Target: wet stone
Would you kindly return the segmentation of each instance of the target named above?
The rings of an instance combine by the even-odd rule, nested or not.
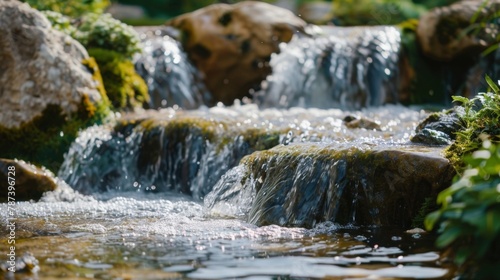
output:
[[[269,150],[255,153],[242,159],[242,173],[237,174],[239,179],[229,187],[222,179],[214,189],[215,194],[209,194],[213,199],[204,202],[208,209],[217,208],[223,202],[216,197],[224,197],[224,204],[232,205],[232,201],[237,202],[240,210],[249,209],[245,214],[248,221],[259,226],[273,224],[282,226],[305,227],[310,228],[319,222],[330,221],[342,224],[409,227],[427,197],[433,197],[450,184],[455,173],[448,160],[440,156],[438,150],[426,152],[416,152],[409,149],[393,150],[389,148],[351,148],[343,149],[332,145],[294,144],[286,146],[278,146]],[[252,199],[246,200],[244,206],[238,193],[251,192]],[[226,182],[235,182],[234,178],[226,178]]]
[[[431,114],[416,127],[415,134],[411,139],[412,142],[430,145],[450,145],[455,139],[455,133],[463,127],[463,121],[459,117],[459,115],[463,114],[463,108],[457,106],[456,108],[441,112]]]

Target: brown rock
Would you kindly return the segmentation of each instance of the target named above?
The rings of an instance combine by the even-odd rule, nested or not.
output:
[[[476,32],[465,32],[471,25],[471,19],[475,16],[477,11],[479,11],[477,22],[490,17],[500,9],[500,0],[495,0],[489,1],[486,7],[481,8],[484,1],[480,0],[469,0],[467,1],[461,1],[446,7],[435,8],[421,17],[417,30],[417,34],[420,45],[425,54],[435,59],[446,61],[451,60],[459,55],[472,51],[478,53],[486,48],[496,42],[496,38],[500,29],[497,24],[490,23],[488,28],[482,28]]]
[[[10,201],[23,201],[36,200],[40,199],[44,192],[56,190],[57,184],[53,173],[46,169],[37,167],[20,160],[0,159],[0,201],[8,201],[8,197],[15,200],[9,200]],[[9,190],[9,186],[13,187],[13,190]]]
[[[41,13],[18,1],[12,0],[2,0],[0,4],[0,71],[0,124],[7,128],[15,128],[41,115],[48,105],[59,105],[67,116],[76,113],[84,97],[93,102],[101,101],[101,97],[91,73],[82,64],[82,60],[89,56],[83,46],[68,36],[51,28],[51,24]]]
[[[221,101],[226,104],[232,104],[234,99],[241,98],[247,95],[250,89],[257,86],[272,71],[268,64],[271,54],[279,51],[279,43],[290,41],[295,32],[304,32],[306,23],[290,11],[261,2],[246,1],[232,5],[222,4],[212,5],[188,14],[182,15],[166,23],[182,31],[182,43],[190,58],[205,76],[205,83],[214,96],[215,101]]]

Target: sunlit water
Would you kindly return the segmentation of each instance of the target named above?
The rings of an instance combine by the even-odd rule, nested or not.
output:
[[[140,195],[136,193],[121,193],[112,198],[101,197],[97,200],[73,202],[55,202],[21,203],[16,206],[18,212],[17,249],[18,256],[29,252],[38,258],[40,269],[36,274],[40,279],[56,278],[81,279],[87,278],[106,279],[265,279],[324,278],[328,277],[401,278],[431,279],[445,276],[449,270],[438,267],[438,255],[430,245],[432,238],[424,234],[368,228],[340,227],[331,223],[324,223],[311,230],[273,226],[259,227],[236,220],[205,218],[202,205],[187,198],[172,194]],[[4,220],[6,209],[4,204],[0,206]]]
[[[272,226],[258,227],[240,220],[218,218],[206,211],[202,202],[198,199],[166,191],[154,193],[145,188],[125,188],[84,196],[62,187],[58,193],[46,195],[41,202],[33,203],[25,202],[16,204],[17,218],[17,255],[31,253],[39,262],[40,269],[35,273],[39,279],[65,278],[72,279],[94,278],[99,279],[294,279],[391,279],[407,278],[427,279],[448,277],[451,270],[441,265],[438,254],[432,245],[434,237],[426,233],[406,233],[407,229],[363,228],[322,222],[311,229]],[[338,110],[294,109],[290,110],[258,110],[253,104],[188,112],[169,110],[172,118],[181,117],[185,114],[203,116],[217,123],[224,120],[244,126],[268,127],[288,127],[280,141],[300,142],[337,143],[341,145],[379,145],[406,146],[412,149],[430,149],[409,144],[408,139],[418,121],[426,114],[399,106],[391,106],[357,112],[345,112]],[[380,130],[360,129],[349,129],[341,121],[346,114],[369,118],[380,124]],[[91,128],[82,134],[72,149],[95,145],[95,140],[112,139],[101,133],[103,128]],[[7,218],[7,204],[1,204],[0,209],[2,222]]]
[[[175,146],[174,156],[167,155],[146,168],[138,166],[138,150],[146,131],[137,127],[129,134],[113,133],[113,124],[90,128],[82,132],[69,151],[59,175],[72,187],[86,195],[79,194],[65,186],[56,192],[47,195],[39,202],[16,203],[16,253],[19,258],[27,253],[33,255],[38,263],[30,272],[21,272],[15,275],[0,272],[7,279],[227,279],[449,279],[454,270],[440,262],[440,257],[433,246],[434,235],[397,229],[319,223],[312,229],[271,226],[258,227],[228,214],[241,210],[218,207],[218,216],[204,207],[203,200],[221,177],[238,171],[239,160],[253,151],[244,140],[244,135],[252,130],[279,135],[277,144],[312,143],[342,147],[388,147],[427,152],[439,152],[435,149],[411,144],[409,138],[418,122],[427,114],[394,105],[360,111],[350,111],[295,108],[287,109],[260,109],[254,104],[207,108],[202,105],[210,102],[206,90],[177,42],[160,32],[155,39],[145,40],[145,55],[138,60],[137,67],[148,83],[152,97],[150,107],[167,109],[135,115],[136,120],[147,118],[163,124],[178,119],[201,119],[210,124],[214,137],[211,142],[201,136],[186,137],[186,144]],[[297,106],[358,108],[395,101],[396,63],[399,50],[399,33],[392,27],[383,27],[366,33],[354,34],[350,43],[344,43],[341,32],[328,37],[291,42],[291,48],[271,60],[276,74],[268,79],[267,95],[257,95],[257,99],[263,107],[290,107]],[[343,121],[346,116],[371,119],[379,129],[349,128]],[[177,165],[187,162],[190,171],[189,182],[181,185]],[[0,217],[3,223],[7,221],[7,204],[0,204]],[[199,109],[190,111],[177,110],[179,107]],[[2,226],[0,233],[6,237],[7,229]],[[160,127],[157,132],[161,135],[165,130]],[[2,253],[0,261],[7,260]]]

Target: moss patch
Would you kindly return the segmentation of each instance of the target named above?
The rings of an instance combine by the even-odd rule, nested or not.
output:
[[[142,107],[143,104],[149,101],[149,96],[147,86],[143,79],[136,73],[132,62],[118,52],[95,48],[94,49],[88,49],[89,55],[93,57],[99,66],[100,73],[103,79],[103,84],[108,97],[110,100],[114,108],[118,110],[123,109],[131,109],[135,107]]]
[[[104,104],[100,104],[90,107],[88,99],[83,98],[77,116],[71,118],[65,115],[59,105],[51,104],[46,107],[40,116],[35,117],[31,122],[25,123],[16,128],[6,128],[0,124],[0,157],[5,158],[16,158],[25,160],[37,165],[41,165],[56,173],[62,163],[64,153],[67,152],[71,144],[75,139],[79,129],[86,127],[93,124],[102,122],[102,118],[107,115],[107,108]],[[85,112],[87,112],[86,118],[83,118]],[[91,111],[86,111],[90,108]]]

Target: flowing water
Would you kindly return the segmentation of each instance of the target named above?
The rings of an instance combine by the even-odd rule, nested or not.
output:
[[[120,116],[108,125],[92,127],[82,132],[66,155],[66,159],[58,175],[79,193],[63,184],[57,192],[46,194],[40,202],[22,202],[16,204],[16,251],[20,273],[10,274],[0,269],[6,279],[324,279],[451,279],[454,269],[442,261],[439,253],[433,246],[435,236],[421,231],[351,223],[339,224],[328,221],[314,224],[311,228],[268,226],[257,226],[247,222],[243,216],[253,198],[251,193],[239,192],[237,197],[216,197],[209,191],[223,188],[242,175],[241,159],[259,150],[297,145],[326,145],[331,148],[356,147],[362,149],[377,147],[438,154],[439,149],[410,144],[409,139],[418,123],[427,113],[395,105],[389,105],[357,111],[348,111],[337,109],[273,108],[263,109],[251,104],[182,110],[178,107],[193,108],[205,103],[205,87],[196,82],[196,73],[175,41],[162,33],[146,43],[147,55],[139,61],[153,93],[152,108],[175,106],[159,110]],[[268,82],[271,101],[260,100],[262,107],[315,106],[309,97],[300,98],[304,92],[323,92],[311,88],[319,78],[321,88],[328,88],[329,103],[354,109],[366,104],[381,105],[395,91],[390,85],[398,77],[394,66],[398,51],[398,32],[392,28],[382,28],[355,36],[359,50],[376,50],[372,53],[353,54],[347,50],[349,43],[331,43],[340,39],[307,39],[291,43],[291,51],[297,58],[304,49],[311,50],[301,58],[312,69],[336,73],[336,78],[323,73],[321,78],[309,73],[300,90],[290,90],[290,99],[282,98],[285,93],[279,72]],[[345,119],[365,120],[368,125],[357,128],[348,127]],[[322,68],[315,64],[321,48],[328,51]],[[1,221],[7,220],[7,204],[0,204]],[[348,75],[357,89],[351,89],[340,75]],[[354,90],[362,95],[361,99],[348,97]],[[277,56],[270,64],[281,65]],[[7,236],[7,229],[1,227],[0,234]],[[363,36],[375,41],[359,41]],[[317,53],[312,46],[320,44]]]

